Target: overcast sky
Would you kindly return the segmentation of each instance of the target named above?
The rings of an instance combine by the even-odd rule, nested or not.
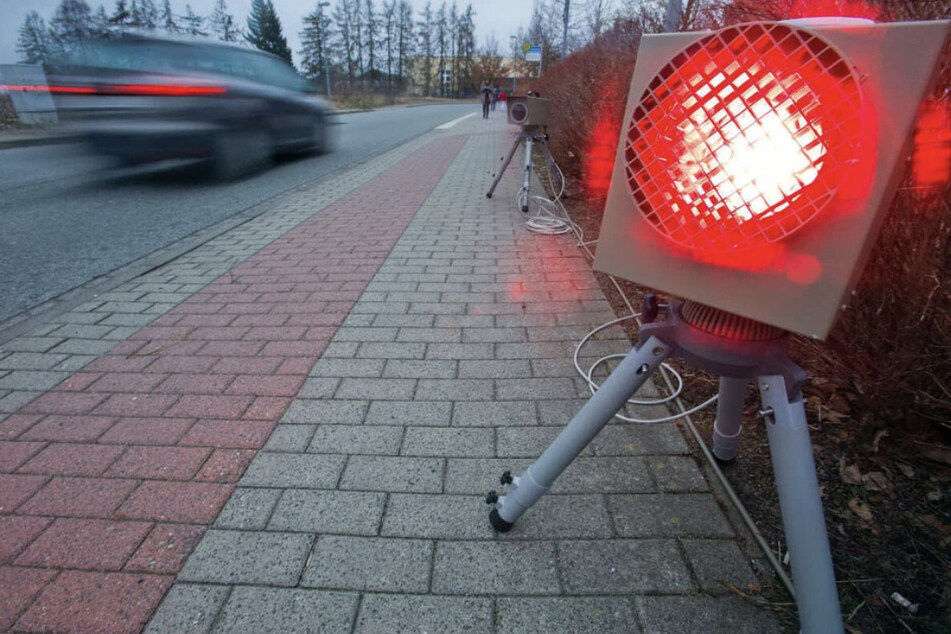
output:
[[[475,19],[477,44],[481,47],[489,36],[493,36],[499,43],[501,52],[507,53],[509,49],[509,38],[520,27],[527,28],[535,0],[470,0],[476,14]],[[35,9],[48,23],[61,0],[0,0],[0,63],[14,63],[18,61],[16,46],[17,32],[28,12]],[[303,25],[303,17],[312,11],[318,0],[273,0],[296,63],[300,46],[299,33]],[[213,8],[215,0],[172,0],[173,11],[184,14],[186,1],[198,15],[207,16]],[[227,0],[228,10],[235,15],[241,25],[245,26],[251,0]],[[86,0],[94,12],[101,3],[111,15],[116,0]],[[409,0],[417,13],[425,4],[426,0]],[[462,10],[469,2],[457,0],[458,5]],[[432,4],[438,7],[442,0],[431,0]],[[383,0],[375,0],[374,5],[379,8]],[[331,10],[337,1],[332,0]],[[157,5],[161,6],[161,0],[156,0]]]

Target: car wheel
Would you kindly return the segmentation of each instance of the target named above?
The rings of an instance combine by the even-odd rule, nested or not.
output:
[[[327,124],[325,118],[321,116],[317,119],[312,128],[312,140],[310,150],[313,154],[320,155],[327,153],[329,150],[329,142]]]
[[[264,130],[249,130],[245,131],[231,131],[220,133],[215,141],[211,167],[213,177],[217,180],[223,181],[232,180],[264,168],[270,163],[273,154],[269,134]]]

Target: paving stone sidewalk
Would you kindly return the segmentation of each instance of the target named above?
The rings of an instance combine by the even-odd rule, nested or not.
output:
[[[521,470],[546,447],[588,395],[570,360],[574,345],[588,330],[614,316],[573,239],[527,233],[513,202],[522,174],[512,167],[491,201],[483,197],[499,158],[512,142],[512,131],[499,117],[467,120],[448,130],[435,131],[327,182],[310,185],[267,204],[274,208],[180,259],[0,347],[0,629],[22,631],[169,632],[678,632],[778,632],[774,618],[727,593],[720,580],[742,587],[757,580],[678,427],[610,424],[538,504],[505,536],[492,533],[482,499],[505,469]],[[586,359],[629,348],[619,331],[587,347]]]

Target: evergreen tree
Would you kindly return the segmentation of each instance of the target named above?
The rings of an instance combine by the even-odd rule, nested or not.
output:
[[[116,5],[112,15],[108,18],[113,30],[119,33],[124,32],[129,27],[133,26],[133,16],[132,12],[128,6],[126,0],[116,0]]]
[[[386,68],[387,84],[387,89],[392,89],[393,81],[393,72],[395,43],[395,38],[397,27],[397,0],[385,0],[383,6],[383,18],[382,22],[383,30],[383,46],[385,50],[386,58],[385,64]]]
[[[107,38],[112,35],[112,25],[107,14],[104,6],[100,4],[97,9],[96,13],[93,15],[90,28],[92,37],[98,39]]]
[[[288,63],[292,65],[292,54],[282,30],[281,24],[271,0],[252,0],[251,11],[247,20],[248,28],[245,39],[256,48],[275,54],[285,59]]]
[[[182,27],[185,33],[192,36],[206,36],[207,32],[203,28],[205,20],[200,16],[196,15],[191,8],[190,4],[186,4],[186,12],[184,16],[182,16]]]
[[[446,7],[445,1],[443,2],[436,14],[435,29],[435,49],[438,56],[438,83],[440,96],[446,96],[447,83],[445,78],[448,47],[448,29]]]
[[[54,54],[68,54],[84,47],[92,36],[92,15],[89,5],[83,0],[61,0],[50,23],[50,33],[52,37]]]
[[[166,32],[171,34],[180,33],[181,29],[176,20],[175,15],[171,9],[170,0],[164,0],[163,6],[159,13],[159,21],[160,25]]]
[[[325,67],[324,57],[329,51],[329,42],[332,24],[330,16],[325,14],[322,7],[318,4],[310,14],[304,17],[304,27],[300,34],[302,47],[299,52],[301,69],[304,75],[312,80],[318,77],[323,79]]]
[[[26,16],[18,32],[16,49],[20,56],[20,61],[29,64],[47,64],[51,58],[51,43],[45,22],[36,11],[30,11]]]
[[[158,28],[159,24],[159,11],[155,4],[154,0],[133,0],[132,10],[134,22],[138,27],[152,31]]]
[[[229,42],[234,42],[238,41],[242,35],[233,15],[228,12],[225,0],[217,0],[213,10],[208,19],[208,25],[212,34],[221,40]]]

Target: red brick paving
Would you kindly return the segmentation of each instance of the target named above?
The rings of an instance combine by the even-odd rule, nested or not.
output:
[[[144,626],[207,526],[214,521],[240,477],[304,382],[306,375],[442,174],[430,166],[450,164],[465,140],[454,136],[429,145],[311,218],[51,390],[0,423],[0,630],[50,631],[137,632]],[[380,193],[384,191],[391,205],[380,207]]]

